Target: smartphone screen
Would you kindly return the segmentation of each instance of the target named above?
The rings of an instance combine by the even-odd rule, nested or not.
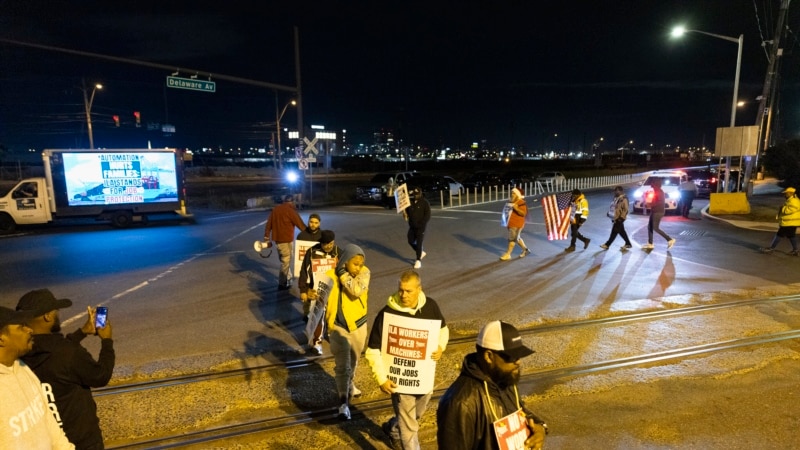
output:
[[[107,307],[98,306],[96,309],[95,328],[103,328],[106,326],[107,314]]]

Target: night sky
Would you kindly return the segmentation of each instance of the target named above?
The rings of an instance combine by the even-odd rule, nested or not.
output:
[[[715,128],[729,126],[737,44],[691,32],[678,41],[668,36],[674,25],[732,37],[745,34],[739,99],[750,102],[737,112],[737,125],[754,125],[768,62],[763,40],[772,39],[780,5],[779,0],[603,1],[544,2],[536,1],[342,1],[126,1],[0,0],[0,38],[142,61],[289,86],[295,86],[294,25],[299,29],[304,121],[334,130],[347,129],[350,144],[371,143],[374,130],[391,128],[402,141],[418,145],[459,148],[484,139],[492,147],[585,149],[601,136],[609,149],[633,139],[637,147],[714,145]],[[215,94],[165,88],[168,70],[0,43],[0,144],[13,149],[87,147],[81,79],[106,85],[96,95],[92,110],[96,147],[175,146],[268,146],[275,119],[276,91],[217,79]],[[790,6],[781,68],[779,133],[785,138],[800,134],[797,43],[794,29],[800,29],[798,5]],[[173,124],[178,131],[170,137],[146,128],[148,124]],[[297,125],[292,107],[281,120],[284,127]],[[277,92],[280,109],[293,97],[289,92]],[[133,110],[142,113],[142,128],[135,128]],[[116,129],[111,116],[119,114],[122,124]]]

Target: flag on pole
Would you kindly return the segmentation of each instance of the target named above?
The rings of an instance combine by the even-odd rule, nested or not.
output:
[[[547,196],[542,199],[542,206],[548,240],[563,240],[567,239],[570,225],[570,217],[572,196],[570,192],[565,192]]]

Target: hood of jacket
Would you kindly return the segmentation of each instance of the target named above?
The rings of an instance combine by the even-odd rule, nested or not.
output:
[[[387,305],[392,309],[398,311],[407,313],[413,316],[425,305],[427,300],[426,296],[424,292],[420,291],[416,308],[409,308],[402,305],[400,300],[400,296],[399,292],[394,293],[389,297],[387,301]]]

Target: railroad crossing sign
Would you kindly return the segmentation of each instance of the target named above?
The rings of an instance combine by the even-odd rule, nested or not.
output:
[[[318,138],[315,137],[312,141],[309,141],[306,136],[303,139],[306,144],[306,149],[305,147],[304,152],[307,156],[308,155],[313,151],[314,155],[318,155],[319,151],[318,150],[315,146],[317,142]]]

